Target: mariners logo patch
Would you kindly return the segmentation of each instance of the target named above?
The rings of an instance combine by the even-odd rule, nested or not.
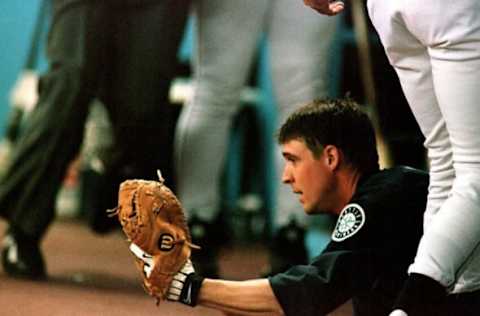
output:
[[[336,225],[335,229],[332,234],[332,240],[339,242],[349,238],[356,234],[360,230],[364,224],[365,220],[365,214],[363,209],[360,205],[353,203],[355,204],[349,204],[345,206],[340,215]]]

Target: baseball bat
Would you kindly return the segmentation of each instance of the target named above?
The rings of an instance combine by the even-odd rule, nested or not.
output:
[[[382,132],[380,126],[378,110],[378,106],[376,102],[376,94],[375,83],[373,73],[373,66],[372,62],[368,27],[364,4],[363,0],[352,0],[351,4],[352,20],[360,67],[360,74],[362,82],[369,113],[375,130],[377,141],[377,146],[379,154],[380,164],[380,168],[390,167],[392,164],[391,152]]]

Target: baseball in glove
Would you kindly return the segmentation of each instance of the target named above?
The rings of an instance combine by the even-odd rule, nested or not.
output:
[[[123,230],[131,244],[130,249],[134,255],[137,268],[142,272],[144,288],[146,292],[157,299],[157,304],[167,298],[167,292],[174,277],[190,258],[191,248],[200,248],[191,243],[191,238],[182,207],[179,201],[171,190],[166,186],[160,172],[158,172],[159,181],[154,181],[133,179],[122,182],[119,188],[118,205],[115,209],[109,211],[112,216],[118,216]]]

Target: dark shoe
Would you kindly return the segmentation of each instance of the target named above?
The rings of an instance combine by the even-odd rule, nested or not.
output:
[[[288,224],[280,228],[274,237],[270,251],[270,270],[263,273],[263,276],[269,276],[283,272],[295,265],[307,264],[308,260],[308,256],[305,244],[305,236],[306,232],[304,228],[299,225],[293,218]]]
[[[11,232],[8,232],[3,241],[3,248],[1,253],[1,257],[3,268],[6,274],[12,277],[34,280],[37,280],[46,278],[45,266],[43,258],[37,241],[33,241],[30,239]]]
[[[92,169],[86,169],[81,171],[81,186],[80,209],[84,212],[87,223],[91,230],[98,234],[106,234],[119,229],[121,227],[117,217],[109,217],[106,209],[110,209],[116,206],[117,200],[118,185],[108,180],[106,176]]]
[[[192,249],[192,254],[191,258],[196,272],[204,277],[213,278],[218,278],[219,276],[218,260],[219,244],[217,237],[215,233],[214,225],[201,220],[197,217],[193,216],[189,223],[188,222],[193,243],[201,247],[201,249]]]

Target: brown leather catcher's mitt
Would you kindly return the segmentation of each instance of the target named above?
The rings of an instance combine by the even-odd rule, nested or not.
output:
[[[157,299],[157,303],[166,298],[166,294],[174,276],[189,259],[192,247],[199,248],[191,243],[191,238],[182,207],[173,192],[163,183],[163,179],[159,173],[160,181],[135,180],[127,180],[121,183],[118,196],[118,205],[113,214],[118,215],[122,228],[131,243],[130,249],[135,256],[136,265],[142,273],[144,288],[149,294]]]

